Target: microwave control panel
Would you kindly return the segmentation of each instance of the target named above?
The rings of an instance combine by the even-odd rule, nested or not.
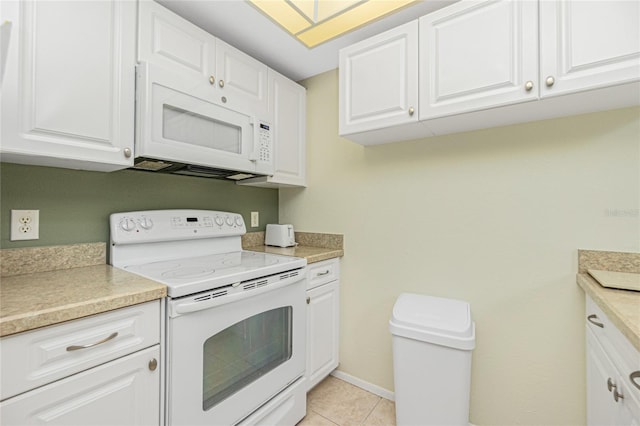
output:
[[[271,163],[272,159],[272,145],[273,147],[272,138],[272,132],[271,125],[260,121],[258,132],[258,161],[266,163]]]

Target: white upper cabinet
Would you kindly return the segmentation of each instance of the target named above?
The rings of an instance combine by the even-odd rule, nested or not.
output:
[[[139,5],[139,18],[138,57],[139,61],[153,63],[174,71],[193,81],[194,88],[200,97],[223,106],[255,115],[260,119],[265,119],[268,112],[267,66],[217,38],[152,0],[140,0]]]
[[[210,79],[215,83],[216,38],[152,0],[140,0],[139,5],[138,61],[153,63],[178,72],[185,77],[211,85]]]
[[[587,89],[593,89],[637,80],[640,75],[640,2],[627,0],[619,1],[540,1],[540,30],[541,93],[542,97],[559,95]]]
[[[3,1],[0,10],[1,19],[13,22],[2,91],[1,144],[2,161],[49,166],[104,171],[121,169],[133,165],[134,124],[136,3],[129,1],[102,1],[80,2],[45,1]]]
[[[268,110],[267,66],[237,49],[218,39],[216,43],[216,67],[218,92],[223,103],[234,109],[250,112],[264,118]]]
[[[343,49],[339,52],[339,97],[340,101],[339,130],[340,135],[356,133],[398,125],[418,122],[418,21],[413,21]]]
[[[538,4],[534,1],[520,1],[499,0],[482,2],[460,2],[420,18],[420,49],[419,53],[420,115],[421,120],[537,99],[538,63],[537,59],[538,43]]]
[[[269,117],[273,126],[274,144],[274,175],[266,177],[259,177],[238,182],[237,184],[267,187],[277,187],[306,186],[306,89],[298,84],[270,69],[268,73],[270,100],[269,105],[270,112]]]
[[[340,134],[365,145],[391,142],[632,106],[640,104],[640,2],[636,0],[531,0],[463,0],[419,18],[419,39],[416,50],[408,48],[410,37],[403,43],[402,34],[411,34],[408,24],[342,49],[340,57]],[[419,120],[406,114],[411,107]],[[418,104],[410,97],[419,93]],[[411,75],[418,75],[417,86]]]

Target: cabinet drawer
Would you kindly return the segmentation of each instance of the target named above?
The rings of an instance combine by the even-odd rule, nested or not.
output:
[[[4,400],[10,397],[142,349],[159,343],[160,329],[160,301],[153,301],[100,314],[3,338],[0,342],[0,367],[2,374],[0,381],[0,399]]]
[[[339,258],[314,263],[308,266],[307,281],[307,290],[311,289],[339,278]]]
[[[640,400],[640,377],[633,379],[629,376],[633,373],[640,371],[640,354],[624,335],[620,332],[604,313],[589,296],[586,296],[586,304],[587,328],[591,330],[607,355],[619,369],[627,391],[631,393],[636,400]],[[601,327],[595,324],[601,324]]]

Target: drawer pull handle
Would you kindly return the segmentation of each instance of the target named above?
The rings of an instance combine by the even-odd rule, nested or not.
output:
[[[85,345],[76,345],[70,346],[65,349],[68,351],[74,351],[83,349],[87,349],[107,342],[113,339],[118,336],[118,332],[115,332],[103,339],[94,343],[89,344]]]
[[[631,382],[636,388],[640,389],[640,384],[638,381],[639,378],[640,380],[640,370],[638,371],[632,372],[629,376]]]
[[[310,304],[310,301],[311,299],[308,295],[306,298],[306,303],[309,304]]]
[[[594,325],[600,327],[600,328],[604,328],[604,325],[601,323],[594,320],[598,319],[597,315],[593,314],[587,317],[587,320]]]
[[[330,270],[328,270],[321,272],[317,273],[317,276],[321,276],[328,275],[330,272]]]

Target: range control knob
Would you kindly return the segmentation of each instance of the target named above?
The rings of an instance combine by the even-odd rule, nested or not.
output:
[[[242,226],[243,222],[242,217],[239,217],[239,216],[235,218],[235,222],[236,226]]]
[[[218,226],[222,226],[224,223],[224,221],[222,217],[218,216],[216,216],[214,220],[215,220],[215,222]]]
[[[121,229],[127,232],[129,232],[133,231],[136,227],[135,221],[131,218],[124,218],[120,221],[119,225]]]
[[[143,229],[148,230],[152,228],[153,226],[153,222],[150,218],[144,217],[139,221],[140,225]]]
[[[225,221],[228,226],[233,226],[234,222],[232,217],[227,216]]]

